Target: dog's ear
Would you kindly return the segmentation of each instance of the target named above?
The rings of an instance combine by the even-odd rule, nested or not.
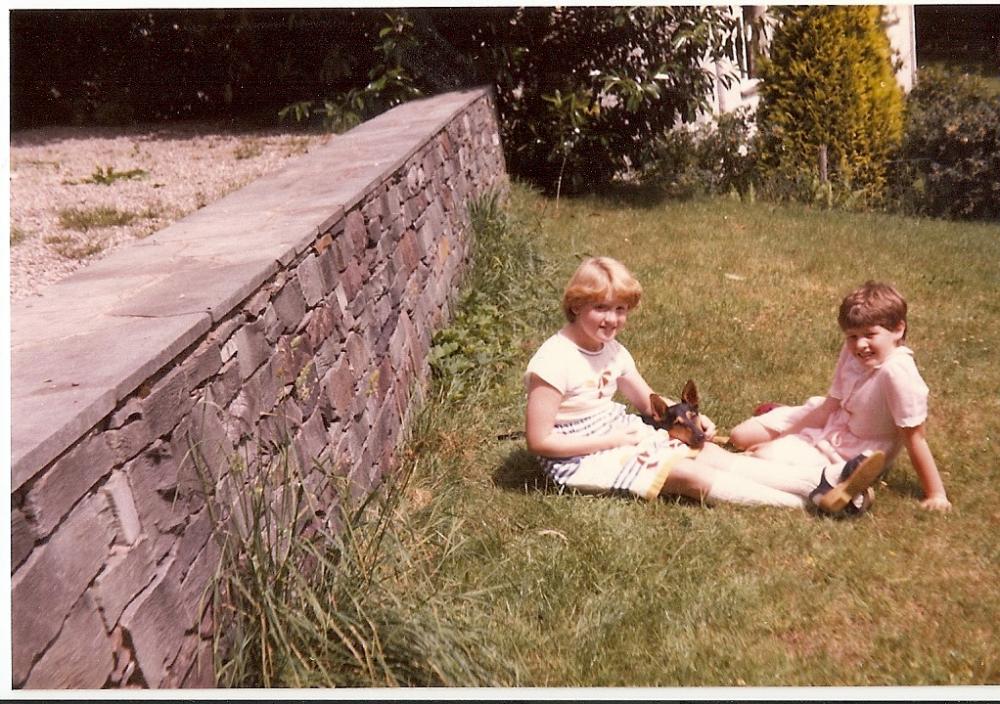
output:
[[[650,397],[652,416],[655,420],[662,420],[666,418],[667,414],[668,405],[662,397],[655,393],[651,393]]]
[[[698,390],[694,381],[689,379],[684,386],[682,391],[681,398],[683,402],[693,406],[697,406],[699,402]]]

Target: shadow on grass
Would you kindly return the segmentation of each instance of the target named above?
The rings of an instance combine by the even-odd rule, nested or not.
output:
[[[506,490],[525,493],[532,492],[559,492],[558,488],[544,473],[536,457],[525,449],[516,449],[506,456],[503,462],[493,473],[493,480],[495,485]]]
[[[527,494],[533,492],[549,494],[561,494],[585,496],[591,495],[570,490],[562,489],[545,475],[536,457],[525,449],[516,449],[509,453],[501,465],[493,472],[493,483],[504,490]],[[599,495],[604,499],[643,503],[647,502],[625,491],[609,491]],[[679,495],[661,495],[659,500],[684,505],[710,507],[695,499]]]

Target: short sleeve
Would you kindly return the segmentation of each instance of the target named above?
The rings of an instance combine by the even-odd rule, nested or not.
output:
[[[569,382],[568,366],[566,362],[565,354],[560,354],[559,345],[550,340],[544,344],[538,349],[529,362],[524,378],[524,382],[526,389],[532,374],[536,375],[545,382],[557,389],[563,396],[567,393]]]
[[[619,349],[617,355],[617,362],[621,372],[621,377],[633,372],[637,373],[637,367],[633,357],[625,347],[619,343]]]
[[[850,353],[846,343],[842,345],[828,394],[830,397],[842,400],[846,398],[856,380],[856,374],[852,374],[850,369],[853,358]]]
[[[897,427],[914,427],[923,423],[927,418],[929,389],[921,376],[911,355],[898,353],[884,369],[884,395],[894,422]]]

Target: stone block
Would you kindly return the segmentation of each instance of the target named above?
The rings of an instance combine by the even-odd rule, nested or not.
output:
[[[182,493],[203,492],[206,483],[210,483],[228,469],[234,450],[232,442],[227,437],[218,406],[206,400],[195,405],[189,416],[190,421],[182,433],[174,433],[171,439],[172,453],[179,460],[178,469],[178,487]]]
[[[407,199],[403,206],[404,214],[404,222],[412,225],[420,215],[422,211],[421,205],[419,197],[415,195]]]
[[[383,193],[381,197],[381,211],[383,224],[399,217],[401,209],[401,196],[397,185],[390,185]]]
[[[127,546],[133,545],[139,538],[142,528],[127,478],[124,472],[118,470],[113,472],[102,488],[107,500],[117,521],[117,535],[118,541]]]
[[[179,540],[175,556],[175,562],[180,568],[180,578],[186,582],[188,575],[195,569],[194,565],[212,536],[214,527],[208,508],[204,508],[189,520]]]
[[[182,598],[195,609],[199,619],[211,601],[211,595],[209,591],[221,559],[221,551],[218,541],[208,538],[202,543],[201,548],[191,561],[181,584]]]
[[[278,373],[278,361],[275,357],[261,367],[247,382],[244,388],[249,388],[256,397],[257,407],[260,413],[266,413],[272,411],[280,395],[284,385],[283,380]],[[251,429],[256,423],[258,418],[253,418],[251,422]]]
[[[154,535],[150,532],[154,527],[161,533],[170,533],[185,522],[184,507],[175,503],[174,499],[177,482],[177,462],[171,454],[169,445],[162,443],[145,452],[124,467],[128,478],[139,519],[147,534]]]
[[[153,441],[153,435],[149,424],[142,417],[114,430],[109,430],[103,433],[104,439],[112,451],[115,465],[121,465],[134,457]]]
[[[318,406],[329,406],[321,401],[324,397],[323,392],[314,362],[310,361],[300,372],[295,381],[292,391],[293,397],[298,403],[303,416],[311,415]]]
[[[306,303],[310,307],[315,305],[322,300],[327,289],[327,283],[323,269],[319,266],[319,261],[316,256],[311,254],[300,263],[296,270],[296,276]]]
[[[402,264],[401,268],[407,271],[413,271],[421,260],[427,255],[427,250],[422,249],[421,241],[418,237],[416,231],[411,228],[407,228],[399,241],[398,248],[402,256]]]
[[[333,366],[321,382],[336,418],[347,419],[356,393],[356,376],[345,359],[340,359]]]
[[[346,270],[351,261],[356,259],[354,247],[352,242],[345,234],[334,241],[334,245],[332,249],[334,266],[337,272],[341,273]]]
[[[221,347],[216,341],[201,346],[187,359],[181,363],[181,372],[186,375],[188,388],[194,389],[200,386],[209,379],[214,377],[222,366]]]
[[[409,195],[412,195],[418,192],[420,187],[420,179],[418,173],[418,167],[414,164],[411,163],[407,168],[405,174],[406,187]]]
[[[386,323],[390,321],[393,311],[388,295],[383,295],[375,301],[373,320],[376,326],[380,328],[384,327]]]
[[[352,371],[357,379],[370,365],[371,350],[364,337],[353,332],[346,337],[344,345],[349,363]]]
[[[116,462],[114,453],[100,434],[91,434],[53,463],[29,489],[23,508],[33,522],[35,533],[39,538],[47,536],[79,500],[99,481],[109,475]]]
[[[350,306],[349,310],[355,321],[356,327],[366,328],[372,324],[372,316],[368,308],[371,300],[363,289],[353,300]]]
[[[279,318],[277,313],[273,306],[269,306],[264,313],[261,319],[263,323],[265,336],[269,343],[275,343],[284,330],[283,324]]]
[[[335,332],[336,321],[334,317],[334,307],[328,304],[319,307],[315,309],[305,330],[309,346],[312,350],[316,350]]]
[[[343,285],[343,290],[347,301],[353,302],[357,296],[363,289],[365,282],[365,275],[362,270],[361,265],[357,262],[351,262],[346,270],[343,274],[339,283]]]
[[[74,606],[58,637],[33,667],[25,685],[29,689],[99,689],[105,684],[114,667],[113,644],[104,629],[102,621],[92,600],[85,594]]]
[[[105,426],[106,429],[119,429],[126,425],[142,418],[142,410],[141,399],[133,394],[119,404],[113,413],[109,416]]]
[[[168,663],[172,662],[180,648],[185,632],[196,624],[197,620],[190,605],[184,602],[175,574],[168,571],[157,579],[125,609],[121,617],[121,624],[131,639],[138,667],[146,683],[153,688],[159,688],[166,674]]]
[[[255,391],[255,385],[250,379],[239,391],[227,409],[227,414],[221,419],[226,430],[226,436],[231,443],[237,444],[242,437],[252,432],[261,414],[259,399]]]
[[[147,537],[140,540],[130,548],[119,548],[115,550],[94,582],[92,593],[103,617],[105,628],[111,632],[126,606],[156,578],[156,557],[152,540]]]
[[[299,283],[293,279],[286,284],[274,300],[272,304],[281,326],[281,332],[295,331],[305,316],[305,301]]]
[[[238,364],[234,361],[224,365],[211,384],[204,400],[221,408],[228,406],[238,392],[241,386],[242,376]]]
[[[331,291],[333,286],[338,278],[339,271],[337,270],[334,251],[332,246],[316,256],[317,261],[324,284],[324,296]]]
[[[378,398],[380,403],[384,402],[387,394],[393,383],[395,376],[392,364],[388,358],[383,358],[378,370],[378,374],[375,383]]]
[[[200,637],[195,633],[185,635],[176,656],[166,669],[163,677],[158,688],[165,689],[176,689],[180,687],[195,659]]]
[[[12,508],[11,513],[11,567],[13,572],[26,559],[33,549],[35,538],[33,529],[27,517],[19,508]]]
[[[151,438],[158,438],[170,431],[190,410],[194,402],[191,396],[187,378],[180,369],[174,369],[166,375],[155,385],[147,397],[143,399],[143,417],[148,425]]]
[[[328,438],[321,414],[316,412],[303,425],[293,443],[293,447],[300,467],[306,473],[323,460],[324,456],[328,454]]]
[[[301,335],[286,335],[279,339],[275,349],[274,362],[275,375],[283,385],[293,384],[302,370],[312,357],[313,348],[310,343],[308,334]]]
[[[194,663],[185,676],[181,686],[186,689],[205,689],[214,688],[216,684],[214,669],[214,663],[213,644],[211,638],[203,638],[199,640]]]
[[[32,663],[59,631],[72,606],[79,598],[104,563],[114,536],[113,519],[102,495],[92,495],[83,500],[51,535],[47,543],[37,546],[29,557],[11,577],[12,629],[11,634],[14,686],[20,686],[26,679]]]
[[[288,444],[293,436],[297,433],[303,418],[301,410],[293,399],[288,398],[281,403],[274,413],[266,414],[261,420],[258,430],[258,435],[261,445],[265,447],[281,448]]]
[[[244,380],[250,377],[260,366],[266,360],[270,358],[272,351],[265,335],[265,324],[261,319],[243,326],[234,336],[237,349],[237,357],[241,378]]]
[[[344,346],[335,336],[331,336],[319,346],[314,355],[315,371],[318,377],[323,378],[333,366],[342,354]]]
[[[368,248],[374,247],[382,237],[384,231],[379,217],[376,213],[373,217],[366,217],[366,226],[367,238],[366,243]]]
[[[349,302],[343,280],[342,280],[334,286],[333,299],[338,307],[343,312],[347,310],[349,306]]]
[[[364,251],[367,239],[367,231],[362,213],[357,210],[353,210],[346,215],[345,230],[345,235],[350,241],[352,248],[352,253],[355,257]]]

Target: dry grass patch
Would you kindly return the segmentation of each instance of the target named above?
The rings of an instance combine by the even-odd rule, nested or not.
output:
[[[101,240],[63,234],[46,236],[43,241],[54,251],[64,258],[74,260],[84,259],[95,255],[105,250],[105,244]]]

